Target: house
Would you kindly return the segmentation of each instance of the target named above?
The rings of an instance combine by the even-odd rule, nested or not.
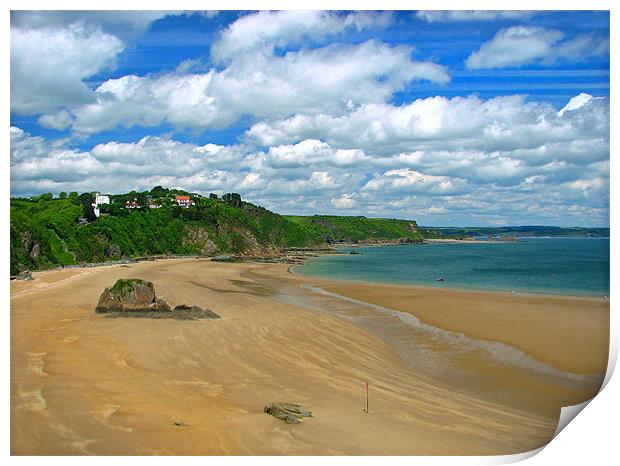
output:
[[[108,195],[101,195],[98,193],[96,193],[95,196],[95,204],[99,205],[104,204],[110,204],[110,199]]]
[[[195,203],[189,196],[185,195],[179,195],[175,196],[175,202],[181,207],[186,207],[193,206],[196,204]]]
[[[95,201],[91,204],[93,208],[94,213],[97,218],[100,216],[100,212],[99,205],[106,204],[110,204],[110,199],[108,195],[100,195],[100,193],[96,192],[95,195]]]
[[[134,199],[130,201],[130,200],[125,201],[124,208],[129,209],[135,209],[140,207],[140,205],[138,203],[136,198],[134,198]]]
[[[155,209],[163,207],[162,206],[162,205],[154,203],[149,203],[148,207],[151,209]]]

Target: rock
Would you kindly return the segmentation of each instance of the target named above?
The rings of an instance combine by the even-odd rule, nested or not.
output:
[[[33,259],[39,257],[40,253],[40,245],[39,243],[35,241],[33,245],[31,251],[30,249],[29,257]]]
[[[160,298],[156,298],[152,282],[145,281],[140,279],[119,279],[114,286],[110,288],[106,288],[100,297],[96,309],[96,313],[121,312],[136,312],[149,311],[170,312],[171,308],[166,301]]]
[[[218,249],[216,244],[211,240],[207,239],[204,243],[200,251],[201,255],[211,255],[217,252]]]
[[[192,316],[197,318],[218,319],[221,317],[210,309],[204,309],[199,306],[194,305],[190,306],[182,304],[183,305],[176,305],[172,312],[183,312],[187,313]]]
[[[105,256],[109,258],[112,257],[120,257],[121,255],[121,249],[119,245],[117,244],[110,244],[105,248],[104,252]]]
[[[18,275],[14,277],[15,280],[19,280],[28,281],[33,280],[33,279],[31,271],[27,270],[20,272]]]
[[[236,257],[231,255],[219,255],[212,257],[211,260],[217,262],[232,262],[236,260]]]
[[[275,402],[277,403],[270,403],[264,407],[264,412],[273,416],[290,424],[296,424],[301,423],[304,417],[312,417],[312,412],[297,404]]]

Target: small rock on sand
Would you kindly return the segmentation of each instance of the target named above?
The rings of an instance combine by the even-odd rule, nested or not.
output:
[[[297,424],[301,423],[304,417],[312,417],[312,412],[302,406],[297,404],[276,402],[277,403],[270,403],[264,407],[264,412],[273,416],[290,424]]]

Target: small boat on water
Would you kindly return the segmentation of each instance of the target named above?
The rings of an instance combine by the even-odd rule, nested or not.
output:
[[[436,281],[441,282],[445,281],[444,280],[444,278],[442,277],[438,277],[437,276]]]

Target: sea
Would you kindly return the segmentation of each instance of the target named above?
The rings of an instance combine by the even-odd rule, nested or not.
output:
[[[452,288],[582,296],[610,296],[610,238],[536,238],[528,237],[510,241],[459,242],[341,248],[342,255],[329,255],[313,258],[295,269],[296,273],[320,276],[342,280],[353,280]]]

